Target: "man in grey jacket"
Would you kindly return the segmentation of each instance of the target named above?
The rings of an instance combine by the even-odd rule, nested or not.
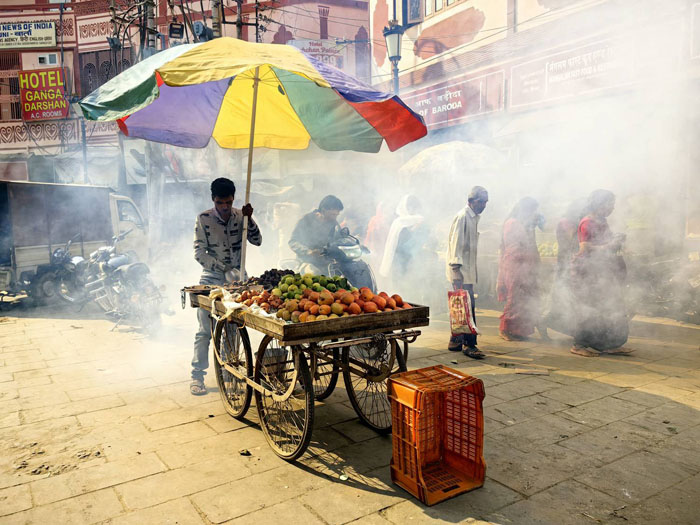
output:
[[[480,215],[484,210],[488,201],[488,193],[482,186],[474,186],[469,194],[467,206],[458,213],[453,221],[449,235],[447,261],[447,278],[451,283],[454,290],[463,289],[468,292],[472,305],[472,315],[475,322],[474,286],[478,277],[477,266],[478,226]],[[482,359],[486,356],[477,348],[477,336],[470,334],[451,336],[448,347],[450,351],[462,351],[466,356],[476,359]]]
[[[203,268],[199,284],[222,285],[231,280],[241,278],[239,274],[244,216],[248,216],[248,226],[247,239],[252,245],[261,246],[262,237],[258,226],[252,218],[253,208],[249,203],[244,205],[242,209],[232,208],[236,189],[232,180],[225,178],[218,178],[211,183],[211,193],[214,207],[199,214],[196,220],[194,242],[194,257]],[[200,327],[195,337],[190,389],[192,395],[203,395],[207,393],[203,380],[208,367],[209,345],[211,338],[211,321],[207,311],[199,308],[197,312]]]

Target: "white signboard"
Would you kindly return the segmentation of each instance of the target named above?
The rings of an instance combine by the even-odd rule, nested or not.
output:
[[[288,44],[293,46],[322,62],[347,72],[353,72],[348,70],[347,51],[347,44],[336,44],[335,40],[328,39],[324,40],[318,39],[314,40],[310,39],[297,39],[288,41]]]
[[[56,33],[55,22],[51,21],[30,21],[24,22],[0,23],[0,49],[35,48],[56,47]]]

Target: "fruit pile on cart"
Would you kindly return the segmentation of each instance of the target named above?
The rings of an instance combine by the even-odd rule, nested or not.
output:
[[[236,419],[244,418],[254,395],[261,427],[270,446],[277,455],[288,461],[297,460],[305,451],[312,436],[315,402],[331,395],[341,374],[351,403],[361,421],[379,433],[389,433],[392,427],[391,407],[387,392],[387,379],[393,374],[405,371],[409,345],[421,334],[416,328],[429,325],[429,308],[404,301],[400,296],[354,288],[345,278],[268,270],[260,277],[222,287],[200,285],[183,288],[183,308],[185,303],[185,294],[189,294],[191,307],[206,309],[211,314],[214,355],[213,363],[222,400],[228,413]],[[248,330],[255,330],[264,335],[254,358]]]

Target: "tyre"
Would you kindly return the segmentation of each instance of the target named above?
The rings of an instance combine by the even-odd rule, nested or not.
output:
[[[399,350],[396,340],[380,341],[362,345],[355,345],[343,348],[343,364],[367,371],[363,377],[352,372],[346,368],[343,372],[344,380],[350,402],[363,423],[377,432],[383,434],[389,433],[392,427],[391,412],[391,407],[388,395],[387,379],[390,375],[399,372],[406,371],[406,365],[403,352]]]
[[[230,372],[227,368],[233,368],[245,377],[252,378],[253,374],[252,353],[249,337],[245,328],[241,328],[223,319],[218,321],[214,330],[214,336],[213,363],[220,394],[226,410],[231,416],[237,419],[243,419],[250,406],[252,395],[252,389],[246,382]]]
[[[280,346],[277,340],[265,335],[260,345],[256,358],[254,374],[254,381],[274,395],[265,395],[255,389],[255,398],[261,426],[270,447],[281,458],[288,461],[293,461],[302,456],[309,444],[313,427],[314,409],[314,390],[311,376],[303,350],[299,347]]]

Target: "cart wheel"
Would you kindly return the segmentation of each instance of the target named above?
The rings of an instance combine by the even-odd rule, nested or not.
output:
[[[314,406],[314,390],[311,376],[302,347],[280,346],[278,341],[269,336],[264,336],[256,356],[254,381],[276,395],[274,396],[255,391],[255,397],[261,426],[272,449],[280,457],[288,461],[293,461],[303,455],[310,441],[313,426]]]
[[[340,353],[338,348],[334,348],[329,356],[335,361],[332,363],[327,362],[311,353],[311,373],[313,381],[315,400],[319,401],[325,399],[331,395],[337,384],[340,367],[338,363]]]
[[[362,345],[355,345],[343,348],[343,364],[360,368],[357,364],[353,364],[351,360],[364,364],[369,370],[364,378],[347,369],[343,371],[344,380],[350,401],[352,405],[362,422],[380,434],[390,433],[392,426],[391,407],[388,395],[387,380],[389,375],[398,372],[406,371],[406,365],[403,354],[399,349],[396,341],[393,339],[388,342],[384,341]]]
[[[253,371],[251,346],[247,332],[245,328],[240,328],[234,323],[230,323],[221,318],[217,323],[214,329],[214,367],[220,394],[227,412],[235,418],[240,419],[244,417],[250,405],[252,396],[252,388],[244,381],[238,378],[224,367],[224,363],[247,377],[252,377]]]

